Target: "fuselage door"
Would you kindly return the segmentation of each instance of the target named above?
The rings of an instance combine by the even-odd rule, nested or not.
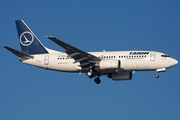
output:
[[[47,56],[49,55],[45,56],[44,61],[45,65],[49,65],[49,56]]]
[[[150,53],[150,59],[151,61],[155,61],[155,53]]]

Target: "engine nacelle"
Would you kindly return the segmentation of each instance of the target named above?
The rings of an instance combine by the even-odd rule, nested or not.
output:
[[[112,78],[112,80],[131,80],[132,78],[132,72],[128,71],[124,72],[114,73],[108,74],[109,79],[110,78]]]
[[[118,60],[113,60],[115,59],[111,60],[104,60],[100,61],[99,66],[100,69],[119,69],[120,67],[120,61]]]

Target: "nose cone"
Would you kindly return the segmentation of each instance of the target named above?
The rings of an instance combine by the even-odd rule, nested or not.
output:
[[[172,58],[171,62],[172,66],[174,66],[178,64],[178,61],[177,60]]]

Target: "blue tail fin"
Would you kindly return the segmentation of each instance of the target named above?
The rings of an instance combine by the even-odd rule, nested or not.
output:
[[[23,52],[27,54],[44,54],[48,53],[48,52],[44,46],[35,35],[31,30],[26,24],[23,20],[17,20],[15,21],[18,33],[19,38],[22,51]]]

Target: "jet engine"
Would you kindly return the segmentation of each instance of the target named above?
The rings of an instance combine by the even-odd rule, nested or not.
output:
[[[124,72],[114,73],[108,74],[108,77],[112,79],[113,80],[117,80],[115,81],[122,80],[131,80],[132,78],[132,72],[131,71],[128,71]]]

